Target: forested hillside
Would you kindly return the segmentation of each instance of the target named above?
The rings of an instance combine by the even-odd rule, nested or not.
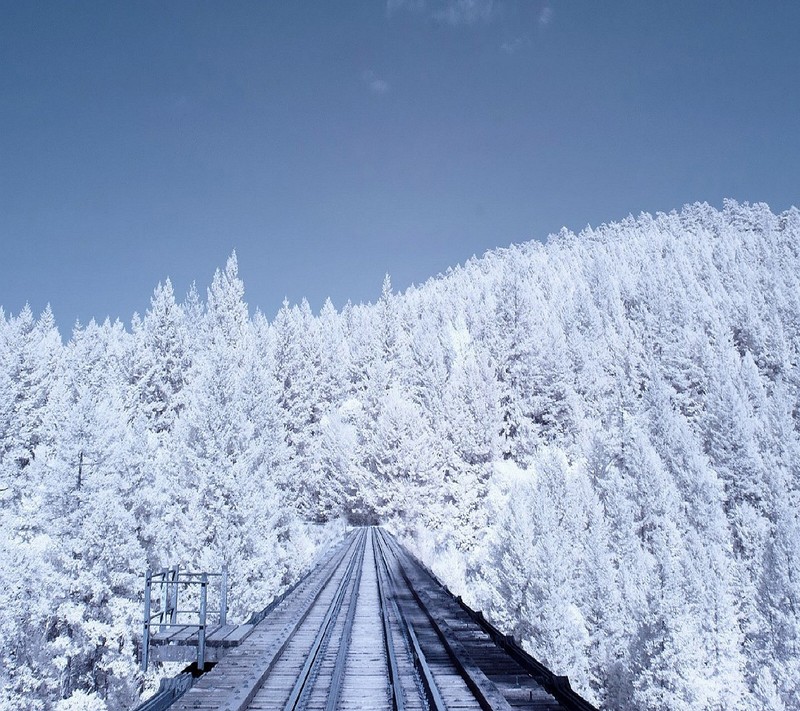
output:
[[[143,570],[177,562],[208,571],[227,563],[232,573],[232,618],[261,607],[310,562],[317,539],[313,525],[346,517],[352,522],[382,522],[394,528],[445,581],[603,709],[666,711],[800,709],[800,213],[729,201],[721,212],[701,203],[670,214],[648,215],[489,253],[403,294],[393,293],[387,277],[377,303],[312,312],[307,303],[282,306],[271,320],[259,311],[249,316],[235,256],[214,277],[204,300],[195,290],[178,300],[168,279],[154,290],[149,310],[130,324],[90,322],[60,335],[49,308],[37,319],[29,309],[0,317],[0,709],[123,709],[135,704],[142,682],[136,666]]]

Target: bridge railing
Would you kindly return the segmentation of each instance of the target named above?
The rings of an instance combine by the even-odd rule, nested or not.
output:
[[[227,624],[227,598],[228,576],[227,566],[223,566],[222,571],[218,573],[203,573],[183,572],[178,565],[155,572],[149,569],[145,575],[144,615],[141,664],[143,672],[147,670],[149,662],[149,652],[153,634],[153,628],[157,628],[156,634],[172,628],[197,628],[197,666],[201,669],[205,667],[206,635],[209,613],[208,605],[210,578],[219,578],[219,625]],[[197,598],[197,608],[179,609],[179,590],[185,588],[190,589],[194,586],[199,586]],[[186,622],[179,619],[187,615],[198,622]]]

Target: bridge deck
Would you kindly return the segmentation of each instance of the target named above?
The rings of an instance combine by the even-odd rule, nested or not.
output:
[[[509,709],[592,711],[593,707],[570,690],[566,678],[553,675],[451,595],[444,587],[382,529],[367,528],[354,531],[323,563],[253,627],[241,645],[231,648],[214,668],[205,674],[169,709],[234,711],[280,709],[338,710]]]

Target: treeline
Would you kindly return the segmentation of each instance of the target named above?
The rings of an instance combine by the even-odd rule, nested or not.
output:
[[[142,570],[178,562],[205,571],[230,566],[234,618],[257,608],[300,573],[315,551],[311,524],[338,520],[387,523],[397,529],[453,588],[519,638],[542,660],[603,708],[626,710],[792,709],[800,707],[800,525],[798,521],[800,294],[800,211],[772,214],[767,206],[727,202],[721,212],[701,203],[669,215],[645,216],[489,253],[403,294],[393,293],[388,277],[376,304],[312,309],[285,303],[271,321],[260,312],[249,315],[234,255],[214,277],[203,301],[194,289],[179,303],[168,280],[156,288],[148,311],[127,329],[120,323],[77,325],[64,345],[48,308],[37,320],[29,310],[0,318],[0,709],[122,709],[134,704],[142,682],[136,669]]]

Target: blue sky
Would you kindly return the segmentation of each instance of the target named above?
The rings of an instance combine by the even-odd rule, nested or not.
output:
[[[399,290],[489,249],[634,214],[669,210],[700,199],[719,206],[724,197],[767,202],[777,212],[800,202],[800,48],[800,2],[565,2],[534,0],[388,0],[341,2],[21,2],[0,1],[0,306],[16,314],[27,300],[37,313],[50,301],[63,332],[77,319],[129,317],[147,308],[154,284],[170,275],[180,296],[194,279],[202,290],[235,247],[250,306],[273,316],[285,296],[294,302],[306,296],[316,310],[329,295],[335,303],[375,300],[387,270]]]

